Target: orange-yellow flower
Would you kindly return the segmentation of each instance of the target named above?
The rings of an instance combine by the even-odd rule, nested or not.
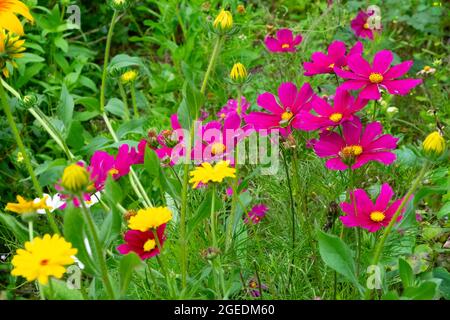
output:
[[[30,214],[35,213],[39,210],[44,210],[46,209],[51,210],[52,208],[46,205],[47,197],[44,197],[44,198],[37,201],[32,200],[30,201],[25,200],[22,196],[18,195],[16,196],[18,203],[7,203],[5,210],[13,212],[20,214]]]
[[[10,76],[10,71],[8,68],[8,63],[11,69],[13,68],[17,68],[17,65],[14,59],[20,58],[23,56],[23,52],[27,49],[24,46],[25,40],[20,39],[20,37],[12,34],[11,32],[6,32],[0,29],[0,69],[6,78]]]
[[[205,162],[195,169],[189,173],[192,178],[188,182],[193,183],[193,187],[196,188],[200,183],[204,184],[208,184],[210,182],[221,182],[228,177],[233,178],[237,177],[235,175],[236,169],[229,166],[231,161],[219,161],[214,167],[209,163]]]
[[[5,29],[15,33],[15,34],[22,35],[24,34],[23,27],[21,23],[16,14],[20,14],[33,23],[34,19],[30,13],[29,9],[25,4],[20,1],[16,0],[0,0],[0,29]]]

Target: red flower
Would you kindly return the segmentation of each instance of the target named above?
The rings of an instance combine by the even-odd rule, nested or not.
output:
[[[151,258],[159,254],[160,252],[158,245],[155,239],[155,235],[153,231],[149,231],[143,232],[136,230],[130,230],[126,232],[124,237],[125,243],[118,246],[117,249],[121,254],[127,254],[131,252],[135,252],[143,260]],[[159,242],[162,248],[165,239],[164,233],[166,224],[162,224],[164,225],[159,226],[156,231]]]

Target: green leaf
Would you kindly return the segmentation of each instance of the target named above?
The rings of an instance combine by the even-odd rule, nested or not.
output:
[[[85,271],[89,273],[98,273],[98,269],[96,269],[95,265],[87,250],[84,242],[87,238],[86,231],[86,227],[83,218],[79,209],[75,208],[70,204],[69,207],[65,209],[64,220],[64,236],[66,240],[73,244],[71,245],[78,250],[76,257],[83,263],[85,267]],[[91,252],[95,249],[91,247]]]
[[[194,120],[198,118],[199,111],[204,101],[203,94],[199,91],[189,82],[185,82],[183,88],[183,99],[179,106],[178,111],[177,111],[179,119],[181,126],[185,129],[190,129]]]
[[[434,298],[437,292],[437,285],[435,282],[429,281],[424,281],[420,286],[416,287],[410,287],[405,289],[402,296],[413,300],[430,300]]]
[[[117,207],[116,203],[121,203],[124,198],[125,193],[122,190],[119,184],[112,179],[113,178],[109,176],[105,184],[104,192],[102,196],[106,201],[110,209],[105,219],[102,224],[100,232],[100,236],[101,240],[105,247],[107,247],[120,235],[122,224],[122,215],[121,211]]]
[[[146,148],[144,158],[144,166],[147,173],[154,179],[159,178],[160,174],[160,161],[155,151],[150,148],[147,145]]]
[[[386,293],[381,297],[381,300],[399,300],[399,297],[397,292],[395,291],[390,291]]]
[[[210,216],[212,201],[213,197],[215,197],[214,206],[214,211],[219,211],[223,206],[223,201],[214,193],[212,189],[208,191],[208,192],[206,197],[200,205],[192,218],[188,221],[187,226],[187,236],[188,238],[192,235],[194,230],[199,226],[201,222]]]
[[[126,117],[125,116],[124,105],[123,101],[116,98],[111,98],[113,99],[110,99],[105,107],[106,110],[112,114],[113,114],[122,118]]]
[[[318,235],[319,247],[320,254],[325,264],[343,276],[350,281],[360,289],[362,287],[359,285],[355,270],[355,263],[350,249],[338,236],[332,235],[319,231]]]
[[[450,274],[446,269],[442,267],[438,267],[433,270],[433,275],[434,277],[442,280],[441,285],[440,283],[439,289],[441,293],[445,299],[450,300]]]
[[[415,284],[414,283],[415,277],[412,269],[408,262],[403,259],[399,258],[399,272],[403,285],[404,288],[411,287]]]
[[[70,128],[70,125],[72,121],[74,108],[74,101],[72,97],[68,91],[66,86],[63,84],[62,86],[59,104],[58,109],[58,114],[59,118],[63,121],[64,124],[66,129]]]
[[[84,133],[84,129],[80,121],[75,120],[71,123],[69,131],[67,135],[66,142],[68,146],[76,150],[80,149],[84,146],[85,142],[85,141],[83,133]]]
[[[16,236],[18,240],[22,243],[28,240],[28,229],[21,224],[16,218],[11,215],[0,213],[0,224],[2,224]]]
[[[135,253],[129,253],[121,258],[120,263],[119,269],[120,279],[120,296],[124,296],[127,290],[130,283],[132,274],[135,269],[144,265],[141,260]]]

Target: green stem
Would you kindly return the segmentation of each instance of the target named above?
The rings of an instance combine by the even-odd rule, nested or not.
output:
[[[218,250],[218,244],[216,230],[216,219],[215,206],[216,188],[214,184],[212,187],[212,197],[211,202],[210,217],[212,244],[213,248]],[[213,266],[214,272],[219,278],[220,288],[218,283],[215,287],[219,288],[220,293],[221,297],[225,297],[225,284],[222,266],[221,264],[220,251],[213,261]],[[216,279],[216,277],[213,278]]]
[[[160,256],[162,253],[162,247],[158,237],[157,232],[154,228],[153,230],[152,230],[157,247],[159,249],[159,253],[156,257],[165,278],[168,288],[170,296],[170,298],[175,298],[175,296],[172,284],[168,276],[167,269],[166,269],[162,259]]]
[[[119,80],[118,84],[119,88],[119,90],[124,106],[125,120],[130,120],[130,115],[128,103],[127,95],[124,87],[121,81]]]
[[[218,36],[209,62],[204,78],[201,88],[201,93],[204,94],[206,90],[208,80],[212,71],[219,53],[222,41],[222,36]]]
[[[355,228],[356,250],[356,276],[359,277],[360,262],[361,248],[361,235],[360,228],[358,227],[356,228]],[[349,195],[353,192],[355,188],[354,173],[353,169],[349,168]],[[350,201],[352,201],[354,209],[354,211],[357,217],[358,214],[355,197],[350,197]]]
[[[33,227],[33,221],[30,219],[28,222],[29,239],[30,242],[32,242],[34,237],[33,234],[34,236]]]
[[[118,14],[118,12],[114,11],[111,21],[107,37],[107,39],[104,57],[103,68],[101,87],[100,94],[100,111],[104,114],[105,100],[106,79],[107,77],[107,68],[109,63],[109,59],[111,46],[112,37],[114,28]]]
[[[133,110],[134,114],[134,118],[137,119],[139,118],[139,113],[137,105],[136,96],[136,91],[134,82],[133,81],[130,85],[130,89],[132,100]]]
[[[97,252],[97,257],[100,268],[101,275],[105,288],[110,299],[115,300],[115,294],[112,286],[107,267],[102,245],[101,245],[96,227],[91,215],[84,201],[83,195],[79,193],[78,197],[81,204],[81,208],[90,233],[92,237],[94,244],[96,254]]]
[[[416,179],[406,194],[397,210],[394,215],[393,215],[389,224],[386,228],[375,249],[374,254],[371,265],[378,265],[385,242],[387,238],[391,232],[398,219],[398,218],[406,204],[408,203],[410,198],[415,191],[419,186],[429,167],[429,162],[427,161],[419,173]],[[370,299],[372,294],[372,289],[367,289],[365,297],[366,299]]]
[[[6,93],[2,84],[0,84],[0,99],[9,124],[12,132],[20,151],[23,156],[25,165],[27,170],[29,174],[35,190],[40,198],[43,198],[43,191],[41,186],[36,176],[29,157],[14,120],[7,97]],[[52,214],[46,209],[46,215],[53,232],[56,234],[60,233],[55,220]]]

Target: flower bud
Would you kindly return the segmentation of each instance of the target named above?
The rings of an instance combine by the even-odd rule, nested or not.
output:
[[[428,135],[424,141],[423,142],[423,149],[426,154],[431,155],[438,156],[442,155],[443,152],[445,148],[445,141],[441,134],[437,131],[435,131]]]
[[[135,81],[138,75],[138,72],[135,70],[129,70],[125,72],[120,76],[120,81],[124,84],[126,84],[131,83]]]
[[[68,165],[64,170],[62,177],[61,182],[62,187],[67,191],[73,194],[78,194],[87,190],[91,183],[90,184],[89,174],[85,167],[77,164]]]
[[[221,31],[226,31],[230,30],[233,26],[233,18],[231,12],[227,10],[222,9],[216,18],[213,23],[213,27],[218,30]]]
[[[235,63],[232,68],[231,72],[230,73],[230,78],[234,81],[240,83],[244,82],[247,78],[248,74],[246,69],[244,65],[241,63]]]
[[[109,5],[115,10],[119,11],[127,9],[130,3],[130,1],[128,0],[109,0]]]

